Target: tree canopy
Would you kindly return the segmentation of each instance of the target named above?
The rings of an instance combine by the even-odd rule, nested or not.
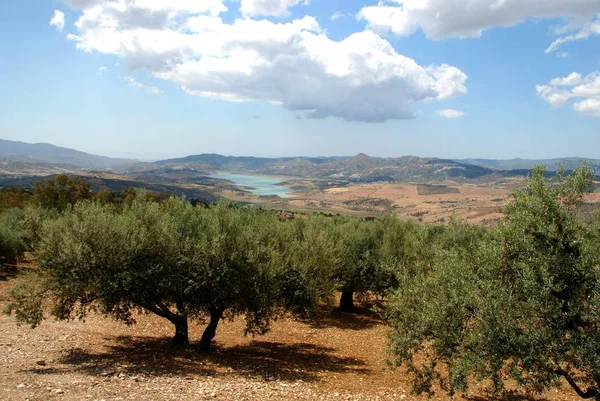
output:
[[[137,200],[120,211],[117,207],[89,201],[79,203],[56,218],[44,220],[35,254],[40,269],[13,289],[14,302],[11,306],[19,319],[35,326],[42,320],[42,299],[53,299],[52,315],[60,319],[82,317],[92,310],[99,310],[127,323],[133,323],[136,311],[154,313],[169,320],[175,327],[174,345],[188,344],[188,319],[202,320],[207,316],[210,320],[200,344],[203,349],[209,349],[219,319],[244,314],[247,322],[247,332],[261,334],[268,330],[270,319],[287,306],[294,311],[295,303],[285,302],[283,294],[284,277],[290,264],[282,263],[282,253],[278,251],[277,219],[275,215],[251,209],[243,209],[223,203],[209,208],[199,208],[182,199],[172,198],[160,204],[149,200]],[[297,289],[309,294],[309,290]]]
[[[581,397],[600,399],[600,335],[597,325],[599,320],[598,219],[593,224],[581,220],[578,215],[583,195],[590,187],[592,175],[589,167],[583,166],[567,177],[563,173],[551,180],[544,179],[544,169],[540,166],[532,172],[524,189],[515,192],[511,203],[506,207],[504,220],[497,230],[479,234],[467,226],[456,227],[445,234],[455,245],[435,248],[429,274],[419,275],[395,294],[390,305],[389,320],[392,325],[391,350],[395,362],[407,364],[414,378],[416,392],[430,392],[437,381],[446,392],[466,391],[470,380],[490,380],[492,391],[502,391],[508,378],[531,391],[540,392],[557,385],[563,376]]]
[[[33,192],[34,201],[43,208],[54,209],[61,211],[65,210],[67,207],[72,206],[77,202],[91,197],[89,184],[81,179],[76,177],[71,178],[64,174],[60,174],[53,178],[43,181],[36,182]]]

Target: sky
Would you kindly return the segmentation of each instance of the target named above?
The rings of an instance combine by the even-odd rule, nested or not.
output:
[[[262,156],[320,156],[365,154],[389,157],[408,155],[448,158],[547,158],[576,156],[600,159],[600,0],[95,0],[0,0],[0,139],[43,142],[108,156],[150,160],[204,153]]]

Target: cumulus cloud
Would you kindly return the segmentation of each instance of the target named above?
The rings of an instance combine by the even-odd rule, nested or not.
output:
[[[149,85],[141,83],[134,78],[132,77],[124,77],[123,79],[129,87],[130,86],[134,87],[140,89],[141,89],[153,94],[160,94],[164,92],[160,89],[152,85]]]
[[[582,80],[582,76],[580,73],[574,72],[572,73],[566,77],[562,78],[557,78],[553,79],[550,81],[550,85],[559,86],[571,86],[578,85]]]
[[[555,107],[564,107],[570,100],[575,99],[572,108],[579,113],[589,115],[600,116],[600,71],[589,74],[585,77],[578,73],[573,73],[566,77],[552,79],[548,85],[539,85],[536,88],[539,97],[545,101]]]
[[[241,5],[240,10],[244,15],[251,16],[284,16],[289,15],[289,9],[298,5],[299,4],[308,4],[308,0],[241,0]]]
[[[574,110],[583,114],[594,116],[600,116],[600,98],[589,98],[591,99],[586,99],[582,101],[574,103],[573,108]]]
[[[49,23],[50,26],[55,26],[56,30],[60,32],[63,31],[65,23],[65,14],[59,10],[55,10],[51,19]]]
[[[444,109],[442,110],[438,110],[437,113],[440,116],[447,119],[456,119],[464,116],[466,114],[465,113],[459,110],[451,109]]]
[[[399,36],[408,36],[421,29],[429,39],[439,40],[452,37],[467,38],[479,37],[486,30],[496,27],[507,27],[517,25],[530,18],[561,18],[570,21],[569,28],[562,31],[571,31],[572,34],[558,39],[548,50],[553,51],[563,43],[588,37],[598,28],[592,22],[600,11],[600,1],[596,0],[478,0],[474,1],[456,0],[380,0],[377,5],[362,8],[358,15],[359,19],[367,21],[371,28],[381,31],[390,31]]]
[[[355,33],[340,41],[329,38],[315,19],[309,16],[283,23],[241,17],[228,24],[219,15],[227,9],[220,0],[210,1],[180,0],[167,2],[155,0],[114,0],[85,6],[75,24],[78,33],[67,35],[80,50],[120,56],[130,68],[143,69],[155,77],[175,83],[189,94],[229,101],[263,101],[278,105],[292,111],[303,112],[312,118],[337,117],[347,120],[371,121],[375,122],[413,117],[411,105],[419,101],[442,100],[467,94],[466,75],[457,68],[446,64],[421,66],[412,59],[397,53],[389,42],[370,30]]]

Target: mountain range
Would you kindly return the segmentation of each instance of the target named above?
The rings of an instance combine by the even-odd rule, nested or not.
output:
[[[569,171],[578,166],[585,159],[573,158],[538,160],[519,159],[507,160],[483,159],[463,159],[455,160],[409,156],[390,158],[373,157],[363,154],[350,157],[294,157],[272,158],[223,156],[216,154],[202,154],[144,163],[129,159],[114,159],[42,143],[36,144],[4,140],[0,140],[0,174],[11,174],[32,175],[36,167],[40,170],[40,175],[46,175],[55,170],[78,171],[76,170],[110,171],[144,182],[158,182],[167,183],[174,179],[180,183],[196,183],[198,178],[219,171],[246,173],[353,182],[397,181],[406,182],[438,182],[451,180],[461,182],[493,182],[509,177],[524,176],[535,164],[545,164],[549,171],[554,171],[564,164]],[[588,160],[592,165],[597,166],[600,160]]]
[[[462,163],[457,161],[409,156],[394,158],[380,158],[361,154],[351,157],[324,157],[314,158],[310,157],[282,158],[233,157],[213,154],[201,154],[178,159],[161,160],[144,166],[148,169],[145,173],[156,173],[158,169],[152,169],[152,166],[159,166],[162,171],[184,170],[210,173],[216,171],[226,171],[236,173],[255,173],[269,175],[319,179],[331,179],[352,182],[402,181],[418,182],[431,181],[480,179],[486,176],[497,178],[506,174],[490,168]]]

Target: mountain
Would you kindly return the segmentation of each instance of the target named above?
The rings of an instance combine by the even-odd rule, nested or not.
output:
[[[253,173],[308,178],[341,180],[351,182],[399,181],[409,182],[422,182],[451,180],[456,181],[493,181],[507,177],[524,175],[528,171],[499,171],[493,168],[450,160],[409,156],[394,158],[381,158],[360,154],[353,157],[321,157],[317,158],[303,157],[268,158],[223,156],[215,154],[201,154],[178,159],[155,161],[156,171],[149,170],[147,164],[144,168],[148,174],[162,172],[188,169],[208,173],[219,170],[237,173]]]
[[[171,181],[188,184],[197,182],[198,178],[205,177],[217,171],[224,171],[243,174],[259,174],[338,181],[352,183],[385,181],[426,183],[448,181],[480,183],[500,181],[506,178],[524,176],[537,164],[545,164],[549,171],[555,171],[563,162],[568,170],[574,170],[585,158],[571,158],[540,160],[517,159],[509,160],[481,159],[469,159],[455,160],[409,156],[390,158],[372,157],[362,153],[352,157],[293,157],[273,158],[225,156],[217,154],[200,154],[179,158],[142,163],[133,160],[104,157],[43,143],[34,144],[0,139],[0,175],[45,175],[69,172],[76,174],[81,170],[108,170],[132,179],[166,185]],[[589,160],[594,166],[600,165],[600,160]]]
[[[536,160],[530,159],[519,159],[521,158],[507,160],[485,159],[465,159],[455,160],[458,162],[501,170],[510,170],[521,169],[530,170],[537,165],[541,164],[545,165],[548,171],[557,171],[561,165],[565,165],[566,170],[573,170],[579,166],[583,162],[589,162],[594,167],[600,166],[600,160],[596,159],[588,159],[576,157],[571,157],[569,158],[545,159]]]
[[[13,141],[0,139],[0,158],[14,161],[30,163],[42,163],[63,164],[70,165],[82,168],[108,168],[128,164],[135,163],[135,160],[125,159],[117,159],[95,155],[45,143],[32,144],[18,141]]]

